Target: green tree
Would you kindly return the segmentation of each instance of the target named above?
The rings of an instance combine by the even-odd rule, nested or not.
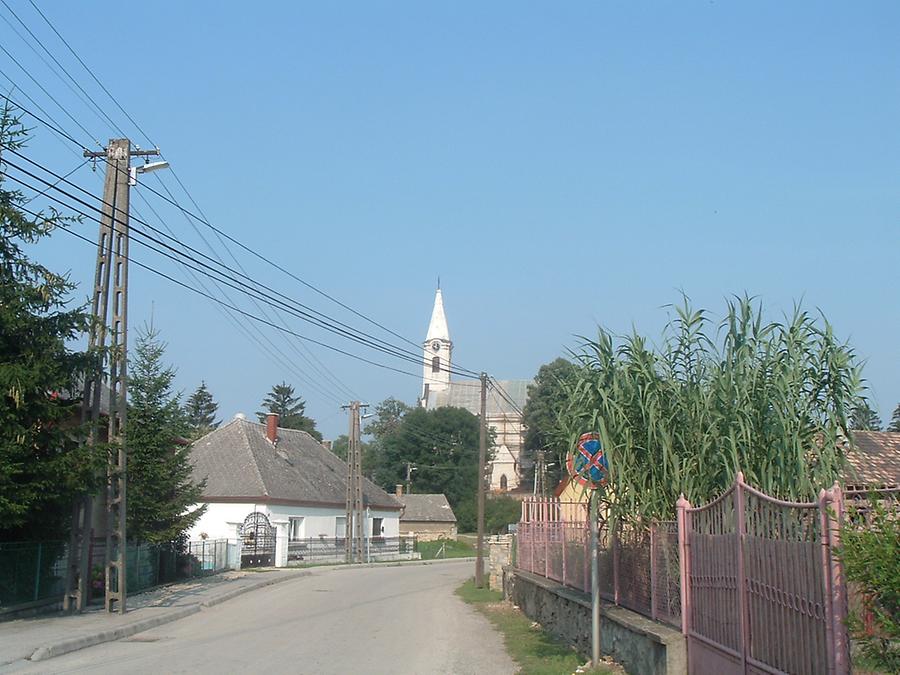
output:
[[[892,416],[891,421],[888,427],[887,426],[887,431],[894,432],[900,432],[900,403],[894,410]]]
[[[365,433],[371,435],[376,441],[384,438],[394,432],[399,428],[403,418],[412,408],[407,404],[392,397],[390,397],[375,406],[374,413],[374,419],[365,427]]]
[[[200,385],[197,389],[187,400],[184,411],[191,431],[191,439],[196,439],[219,427],[220,421],[216,421],[218,406],[203,380]]]
[[[59,538],[67,528],[73,499],[91,491],[104,453],[80,444],[79,395],[83,374],[98,361],[89,354],[68,349],[67,343],[77,339],[89,328],[89,318],[82,308],[66,309],[74,285],[66,278],[29,259],[22,246],[30,246],[71,221],[54,212],[31,216],[23,212],[24,200],[22,193],[6,187],[4,156],[25,146],[26,133],[8,105],[0,109],[0,540]]]
[[[406,483],[406,471],[408,461],[416,468],[410,489],[417,493],[444,493],[453,508],[474,495],[477,488],[479,432],[478,418],[465,409],[448,407],[431,410],[417,408],[406,412],[397,428],[382,439],[381,455],[376,474],[376,482],[390,491],[397,483]]]
[[[362,468],[363,474],[371,479],[373,475],[373,461],[374,457],[371,444],[361,441],[360,443],[362,454]],[[347,460],[349,445],[349,438],[347,434],[342,434],[332,441],[331,452],[343,460]]]
[[[860,431],[877,431],[881,430],[881,421],[877,413],[869,406],[868,401],[861,398],[853,408],[849,419],[850,429]]]
[[[184,438],[190,429],[180,405],[180,397],[171,390],[176,371],[163,363],[166,346],[152,327],[145,327],[138,335],[130,365],[128,418],[126,429],[126,440],[128,451],[128,515],[127,527],[129,538],[156,544],[183,539],[183,532],[195,522],[206,508],[190,510],[202,497],[203,485],[193,484],[189,459],[190,447]]]
[[[322,441],[322,435],[316,428],[315,421],[305,415],[305,401],[300,397],[295,395],[295,389],[284,381],[280,384],[275,385],[262,402],[263,411],[256,413],[260,421],[265,422],[267,413],[274,413],[279,415],[279,426],[283,428],[300,430],[305,431],[314,437],[317,441]]]
[[[526,429],[524,447],[526,455],[534,459],[539,451],[544,451],[547,463],[554,465],[548,473],[548,478],[558,480],[567,450],[565,445],[560,446],[555,432],[559,425],[559,417],[565,407],[568,389],[577,378],[578,366],[565,358],[558,358],[550,363],[541,366],[533,383],[528,386],[528,400],[523,410]]]

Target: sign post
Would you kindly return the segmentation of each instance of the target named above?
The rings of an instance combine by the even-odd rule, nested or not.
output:
[[[590,548],[591,562],[591,590],[592,624],[591,638],[592,654],[591,664],[595,667],[599,665],[600,655],[600,609],[598,548],[599,550],[599,500],[600,492],[608,483],[609,464],[598,433],[585,433],[579,438],[576,451],[569,454],[567,461],[568,473],[574,481],[591,491],[589,507],[591,542]]]

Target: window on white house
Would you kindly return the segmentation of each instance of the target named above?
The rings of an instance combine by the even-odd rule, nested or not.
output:
[[[291,517],[289,520],[289,541],[300,541],[303,537],[303,529],[304,517]]]
[[[346,537],[346,516],[338,516],[335,520],[335,538],[341,539]]]
[[[381,537],[383,534],[383,518],[372,518],[372,526],[371,537]]]
[[[440,372],[440,357],[433,357],[432,362],[432,373],[436,373]]]

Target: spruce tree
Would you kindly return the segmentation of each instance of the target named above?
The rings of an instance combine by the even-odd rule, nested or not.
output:
[[[849,421],[851,430],[866,431],[877,431],[881,430],[881,421],[877,414],[869,405],[865,399],[861,399],[852,410]]]
[[[900,404],[898,404],[894,410],[892,416],[891,421],[886,431],[896,432],[900,432]]]
[[[128,535],[130,539],[158,543],[182,540],[184,531],[198,519],[205,508],[189,511],[190,507],[199,502],[203,486],[193,484],[189,459],[190,448],[185,439],[189,427],[180,407],[180,396],[171,390],[176,371],[163,363],[166,346],[151,326],[139,331],[130,365],[128,418],[126,427],[128,454]]]
[[[203,380],[197,389],[188,399],[185,406],[185,413],[191,432],[191,438],[196,439],[219,427],[220,422],[216,420],[216,414],[218,410],[218,404],[213,398]]]
[[[0,540],[64,538],[74,498],[92,491],[100,463],[105,453],[79,443],[81,434],[79,398],[82,378],[93,359],[87,353],[72,351],[66,345],[86,332],[90,321],[83,308],[66,308],[74,285],[66,278],[29,259],[23,246],[30,246],[70,220],[53,212],[32,216],[23,211],[24,195],[6,186],[4,157],[25,145],[26,133],[8,104],[0,110]]]
[[[264,410],[256,413],[260,421],[265,423],[267,413],[274,413],[279,415],[279,426],[283,428],[303,430],[310,434],[318,441],[322,441],[322,435],[316,428],[315,421],[305,415],[305,401],[300,397],[296,395],[293,387],[285,382],[274,386],[272,390],[268,393],[261,404]]]

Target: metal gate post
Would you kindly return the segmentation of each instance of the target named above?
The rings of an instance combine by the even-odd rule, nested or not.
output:
[[[656,552],[657,546],[656,542],[657,526],[655,522],[650,525],[649,531],[650,539],[650,592],[651,618],[658,621],[657,600],[657,595],[656,591],[658,571],[656,561]]]
[[[615,521],[611,532],[607,528],[608,536],[612,537],[613,578],[614,594],[614,604],[619,605],[620,592],[619,557],[619,526],[618,521]]]
[[[832,616],[834,651],[834,662],[835,672],[841,675],[850,672],[850,644],[846,624],[848,606],[845,581],[841,562],[834,550],[840,545],[840,527],[844,520],[844,507],[842,490],[836,482],[829,491],[830,495],[831,509],[829,515],[829,525],[828,538],[829,554],[828,558],[831,595],[827,603],[832,605]]]
[[[566,553],[567,543],[566,524],[564,520],[559,522],[561,536],[562,556],[562,580],[563,586],[566,586],[567,574],[567,558]]]
[[[750,644],[750,637],[749,614],[745,565],[744,556],[744,537],[746,533],[746,528],[744,502],[744,482],[742,472],[738,472],[734,492],[734,505],[736,520],[736,546],[738,577],[738,603],[740,615],[741,643],[741,659],[743,672],[747,674],[747,661]]]
[[[681,493],[676,505],[677,511],[678,540],[680,583],[681,622],[682,632],[686,639],[690,631],[691,596],[690,591],[690,563],[688,537],[689,531],[688,510],[691,505]]]

